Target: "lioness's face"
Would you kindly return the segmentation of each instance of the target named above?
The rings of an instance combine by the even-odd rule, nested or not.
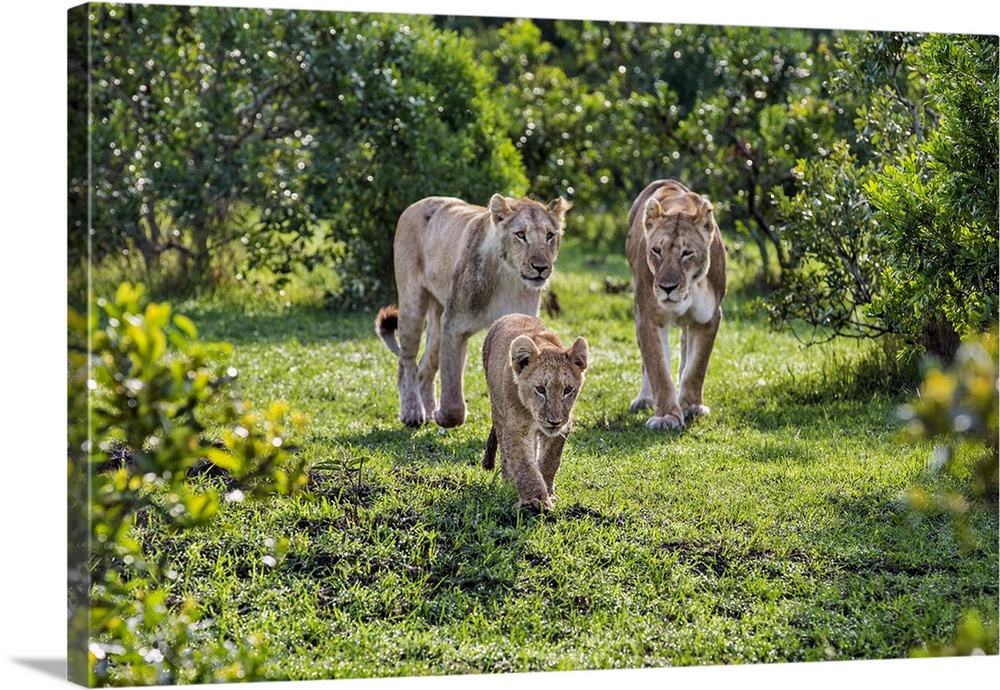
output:
[[[507,199],[495,194],[489,205],[493,222],[501,233],[501,258],[517,272],[529,288],[542,289],[552,273],[565,223],[565,213],[572,205],[560,197],[546,205],[527,199]]]
[[[650,201],[645,218],[646,242],[646,260],[652,275],[654,293],[662,304],[666,306],[682,302],[687,298],[692,285],[707,274],[709,267],[709,246],[714,220],[707,200],[693,214],[687,209],[663,211],[655,199]]]
[[[563,351],[553,349],[537,350],[526,336],[521,336],[511,345],[511,362],[520,400],[531,413],[539,429],[546,435],[554,436],[564,432],[570,421],[571,412],[583,382],[588,360],[587,341],[580,336],[571,347]]]

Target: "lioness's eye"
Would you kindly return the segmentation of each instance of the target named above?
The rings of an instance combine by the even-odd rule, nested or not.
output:
[[[651,251],[654,255],[658,257],[662,255],[662,250],[661,248],[657,246],[658,247],[653,247],[652,246]]]
[[[523,231],[519,231],[515,233],[515,237],[520,240],[523,241],[526,239],[526,235]]]
[[[547,396],[546,395],[546,390],[544,386],[539,385],[535,387],[535,392],[539,395],[543,397]]]
[[[681,259],[683,260],[691,258],[693,256],[693,252],[690,250],[685,249],[681,254]]]
[[[566,386],[568,387],[564,388],[563,394],[564,398],[569,396],[574,392],[574,388],[571,386]]]

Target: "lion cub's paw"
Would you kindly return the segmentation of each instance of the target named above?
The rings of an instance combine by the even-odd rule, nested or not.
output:
[[[652,398],[646,398],[640,397],[633,400],[630,405],[630,411],[635,412],[653,407],[653,402]]]
[[[555,497],[544,493],[544,497],[538,496],[527,498],[522,498],[519,502],[519,507],[524,508],[530,508],[540,511],[546,509],[551,511],[554,507],[553,502]]]
[[[684,428],[684,420],[674,415],[666,415],[661,417],[653,416],[646,423],[646,427],[652,430],[674,430]]]

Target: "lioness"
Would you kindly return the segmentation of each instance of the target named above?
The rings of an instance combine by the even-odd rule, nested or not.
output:
[[[529,199],[513,199],[494,194],[486,208],[448,197],[428,197],[409,206],[399,217],[394,242],[394,264],[399,306],[380,309],[376,321],[376,332],[398,357],[399,417],[404,424],[418,426],[431,416],[441,427],[455,427],[465,422],[466,414],[462,377],[469,337],[503,315],[511,313],[538,315],[541,292],[552,273],[570,204],[560,196],[546,205]],[[418,368],[416,358],[426,318],[427,340]],[[435,402],[434,379],[440,365],[440,407]]]
[[[633,411],[653,406],[654,413],[645,425],[652,429],[676,429],[684,426],[686,419],[710,412],[703,402],[703,386],[709,360],[722,316],[720,305],[726,290],[725,247],[709,201],[674,180],[659,180],[648,185],[635,200],[630,209],[626,251],[634,281],[634,318],[642,365],[642,380],[639,394],[630,406]],[[669,330],[671,326],[681,326],[679,378],[681,391],[676,392],[670,371]]]
[[[551,509],[555,498],[554,477],[561,461],[562,450],[571,427],[571,411],[584,380],[584,372],[588,365],[588,346],[584,337],[578,337],[569,348],[564,348],[558,337],[547,330],[538,318],[520,314],[511,314],[498,319],[491,327],[485,339],[482,354],[492,411],[492,423],[482,464],[485,469],[494,469],[497,447],[501,452],[501,475],[513,483],[518,493],[520,505]]]

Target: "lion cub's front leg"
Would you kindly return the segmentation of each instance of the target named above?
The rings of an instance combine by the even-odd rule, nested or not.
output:
[[[501,439],[502,459],[501,468],[503,476],[513,482],[518,494],[520,506],[553,509],[553,498],[550,494],[547,483],[540,470],[535,455],[535,439],[504,432]]]
[[[562,452],[566,442],[566,437],[562,434],[555,436],[542,435],[539,439],[538,448],[538,466],[545,482],[549,500],[554,502],[556,500],[554,484],[554,479],[561,463]]]

